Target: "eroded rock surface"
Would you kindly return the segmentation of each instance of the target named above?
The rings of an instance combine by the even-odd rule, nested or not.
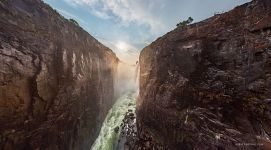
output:
[[[65,19],[52,9],[40,0],[1,0],[0,3],[0,111],[0,150],[21,149],[53,149],[55,150],[60,149],[64,150],[73,149],[88,150],[98,134],[99,130],[107,112],[114,102],[113,100],[114,88],[114,74],[117,66],[118,60],[114,53],[109,49],[100,43],[80,27],[74,23]]]
[[[228,13],[217,15],[204,21],[181,28],[179,27],[160,38],[148,46],[141,52],[140,59],[140,92],[139,99],[137,103],[137,126],[139,137],[143,143],[141,149],[202,150],[223,150],[267,148],[270,143],[267,139],[271,137],[271,121],[270,110],[271,88],[271,26],[270,22],[271,14],[271,1],[267,0],[256,0],[238,7]],[[258,136],[263,139],[255,137]]]

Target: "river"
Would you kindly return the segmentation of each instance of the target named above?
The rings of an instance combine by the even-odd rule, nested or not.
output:
[[[135,111],[136,101],[136,97],[138,93],[133,91],[132,92],[128,92],[124,94],[120,97],[109,111],[103,124],[98,137],[92,146],[91,150],[114,150],[118,141],[120,133],[115,131],[116,127],[120,128],[121,123],[129,109],[133,111],[134,112]]]

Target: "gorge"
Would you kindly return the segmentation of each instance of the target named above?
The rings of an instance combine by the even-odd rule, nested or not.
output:
[[[120,60],[112,50],[102,44],[87,32],[74,20],[65,18],[47,4],[40,0],[0,0],[0,150],[154,150],[252,150],[256,149],[271,150],[271,0],[254,0],[237,7],[226,13],[216,14],[211,18],[189,25],[179,26],[156,40],[146,47],[140,52],[139,61],[132,65],[126,63]]]

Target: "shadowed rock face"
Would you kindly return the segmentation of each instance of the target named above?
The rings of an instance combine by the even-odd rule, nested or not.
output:
[[[117,66],[118,60],[114,53],[91,36],[76,24],[65,19],[48,6],[39,0],[1,0],[0,3],[0,111],[0,150],[11,149],[60,149],[64,150],[73,149],[89,149],[97,135],[107,112],[114,102],[113,99],[114,90],[113,86],[114,82],[114,74]]]
[[[137,123],[139,135],[141,139],[141,143],[139,147],[143,147],[151,149],[169,149],[173,150],[186,149],[206,150],[213,149],[229,150],[236,149],[255,149],[255,147],[263,148],[268,145],[268,141],[255,139],[257,135],[263,138],[270,138],[271,134],[271,59],[271,1],[266,0],[262,1],[258,0],[238,7],[228,13],[217,15],[204,21],[182,28],[177,28],[164,36],[158,39],[150,45],[143,49],[140,56],[140,92],[139,99],[137,103]]]

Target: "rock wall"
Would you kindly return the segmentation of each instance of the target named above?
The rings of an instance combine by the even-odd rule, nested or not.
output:
[[[0,150],[7,150],[15,149],[66,150],[73,149],[84,150],[88,150],[98,134],[102,123],[105,117],[107,112],[114,102],[114,74],[116,71],[118,59],[112,51],[100,43],[75,23],[66,19],[61,16],[54,10],[40,0],[1,0],[0,3],[0,111]]]
[[[140,141],[139,147],[144,147],[148,149],[197,150],[224,150],[266,148],[270,145],[267,139],[271,137],[271,22],[271,1],[267,0],[256,0],[238,7],[231,11],[224,14],[219,14],[201,22],[190,25],[186,27],[179,27],[160,38],[142,50],[140,57],[140,92],[137,104],[137,124]]]

